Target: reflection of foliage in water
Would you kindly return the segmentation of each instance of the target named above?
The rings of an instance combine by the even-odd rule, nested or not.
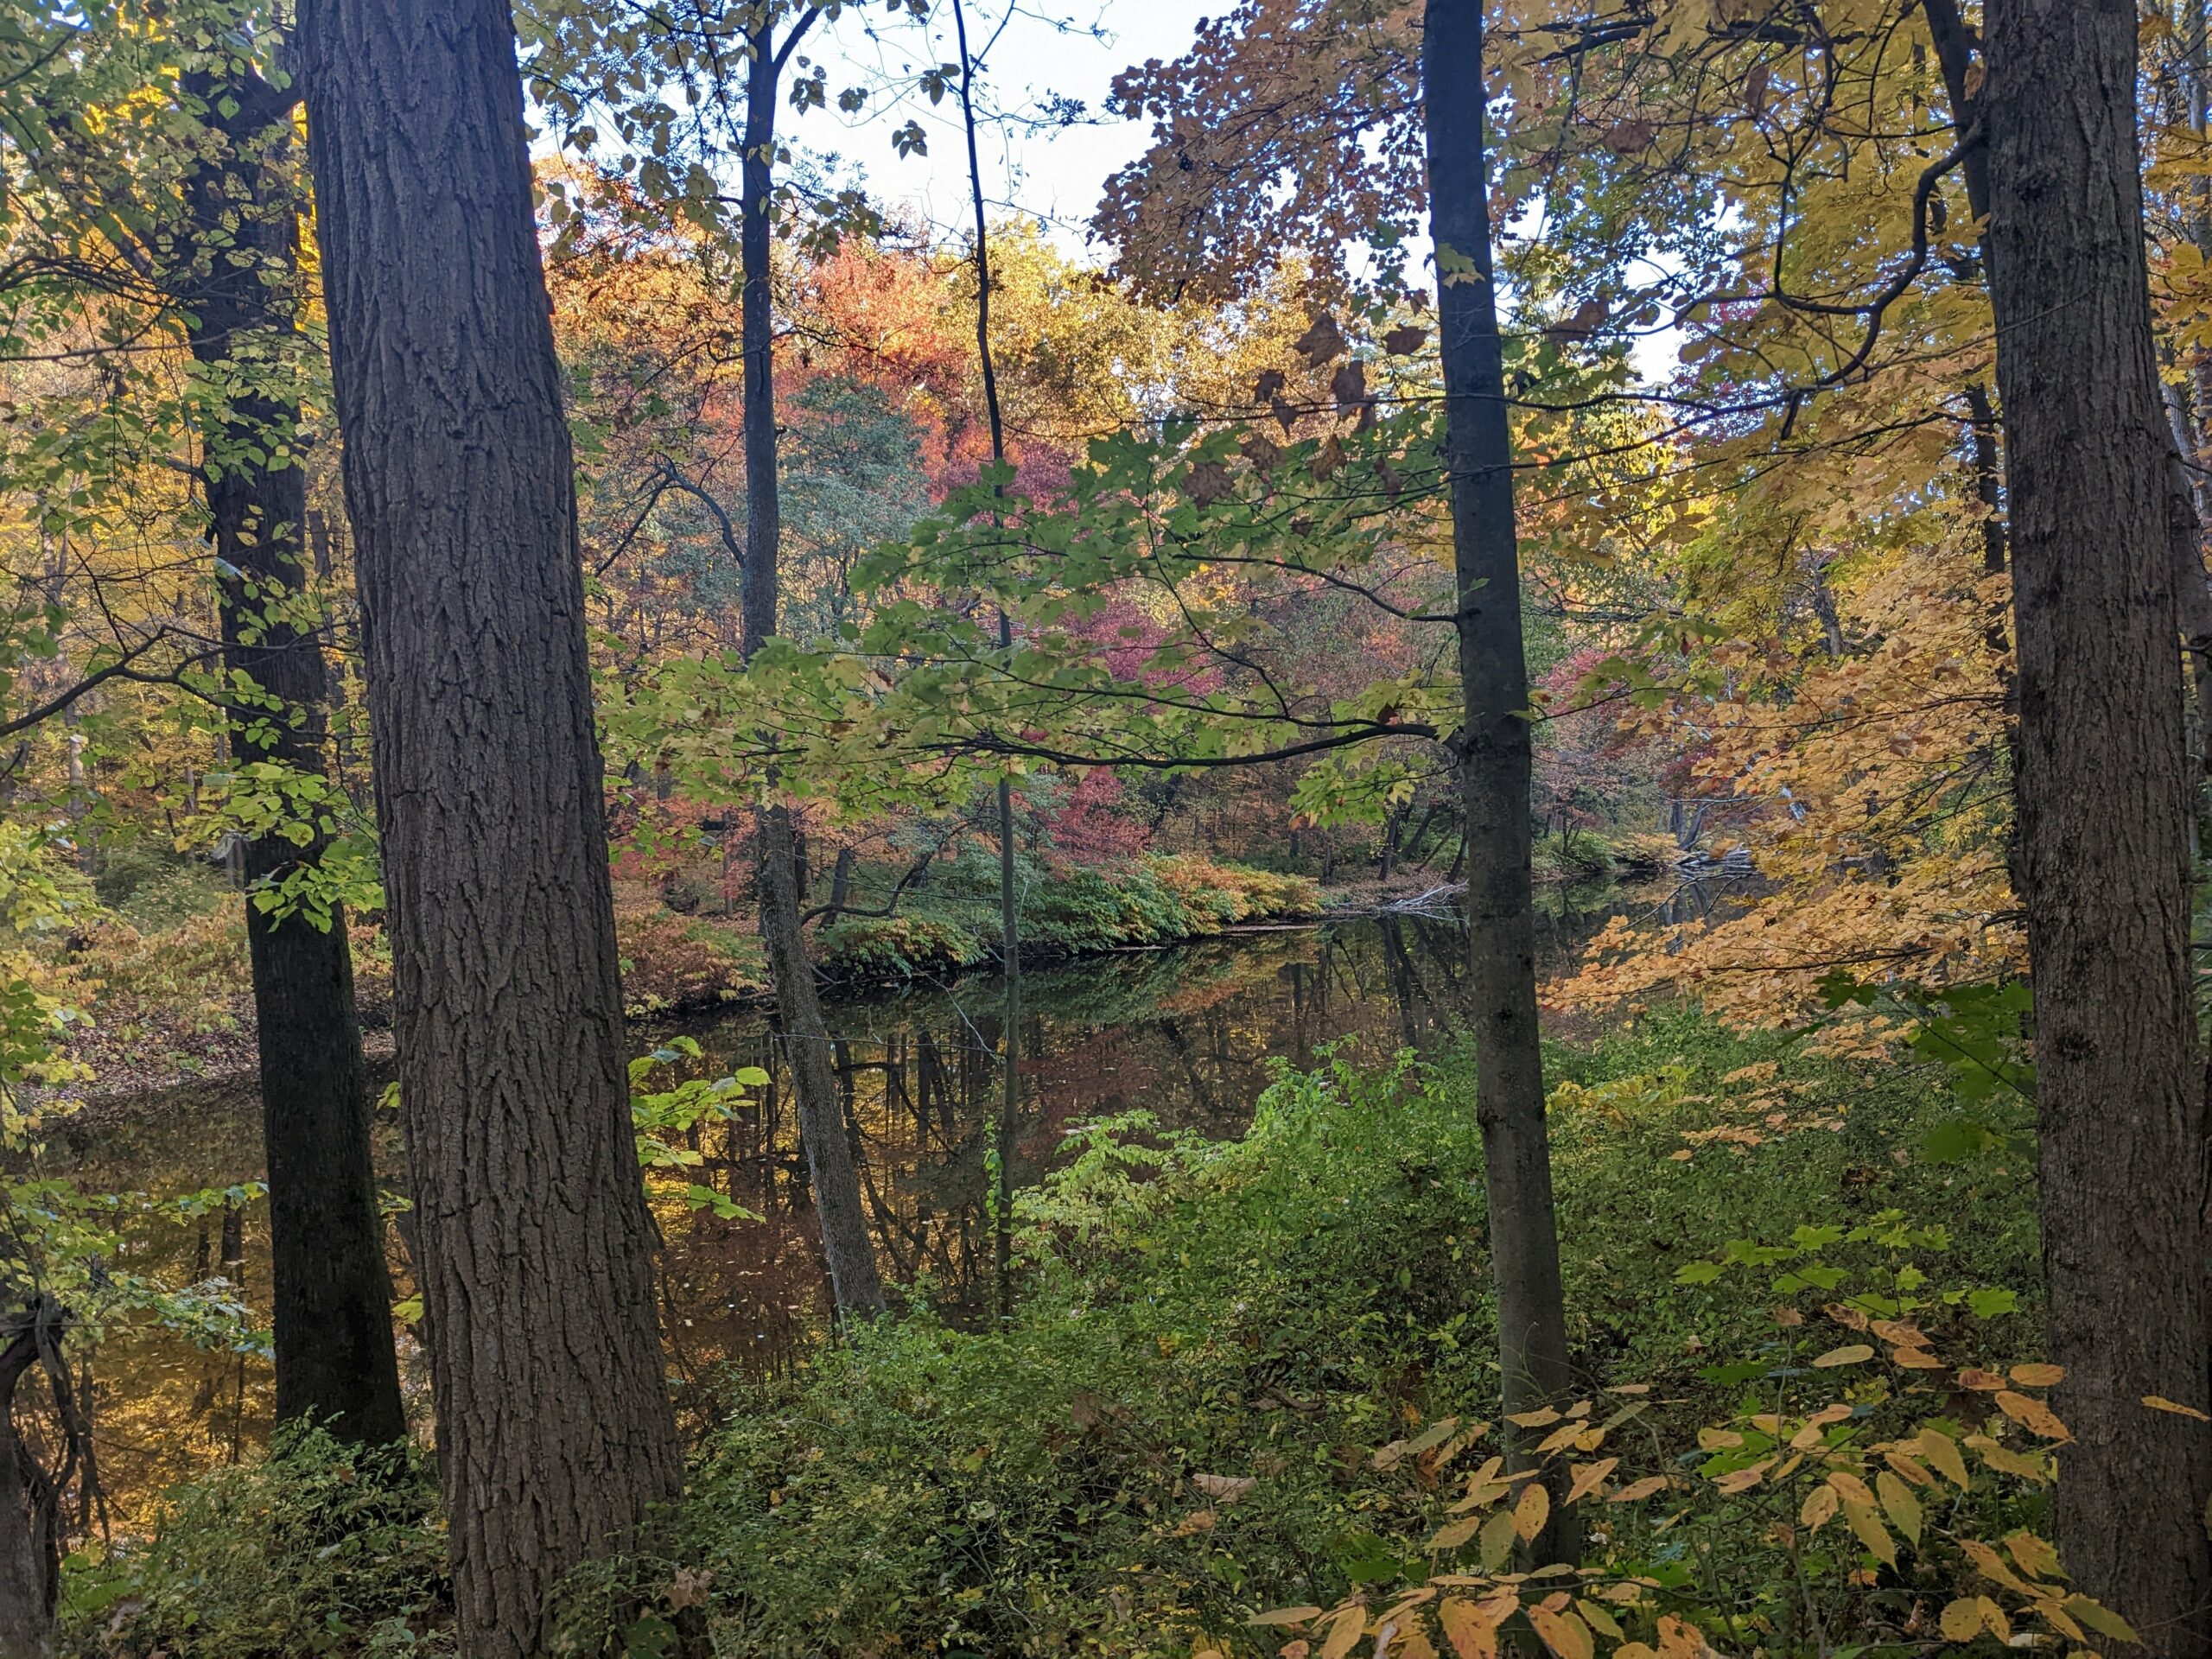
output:
[[[1430,1040],[1443,1027],[1433,1005],[1454,996],[1465,937],[1450,919],[1408,918],[1253,933],[1173,949],[1131,950],[1065,962],[1024,976],[1024,1105],[1007,1166],[1017,1188],[1035,1185],[1074,1125],[1130,1110],[1149,1111],[1165,1127],[1217,1137],[1240,1133],[1277,1059],[1309,1066],[1319,1047],[1349,1037],[1373,1058]],[[730,1363],[755,1376],[782,1372],[810,1347],[827,1303],[805,1173],[771,1019],[750,1011],[644,1039],[664,1052],[652,1075],[654,1091],[704,1085],[758,1066],[769,1082],[716,1096],[715,1111],[676,1113],[653,1130],[665,1165],[649,1179],[651,1203],[665,1239],[659,1281],[671,1365],[702,1427],[710,1379]],[[829,1005],[837,1069],[863,1156],[864,1200],[889,1277],[921,1285],[957,1321],[988,1303],[992,1267],[986,1127],[998,1106],[999,982],[979,974]],[[161,1488],[267,1439],[272,1400],[265,1360],[195,1351],[156,1336],[106,1347],[97,1361],[107,1472],[125,1526]],[[51,1142],[44,1166],[97,1190],[142,1190],[160,1199],[257,1180],[262,1172],[258,1109],[249,1082],[97,1108]],[[138,1271],[183,1284],[213,1272],[225,1221],[219,1208],[191,1218],[151,1205],[123,1217],[124,1251]],[[264,1320],[269,1272],[264,1211],[251,1204],[233,1216],[245,1294]],[[384,1112],[376,1122],[387,1198],[404,1190],[396,1121]],[[427,1418],[426,1380],[420,1346],[402,1336],[411,1409]],[[396,1229],[389,1243],[400,1295],[410,1294],[407,1253]]]

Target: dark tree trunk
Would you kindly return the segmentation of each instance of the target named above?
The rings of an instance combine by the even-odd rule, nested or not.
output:
[[[395,976],[396,1031],[439,1430],[463,1649],[477,1659],[537,1654],[546,1592],[577,1561],[619,1547],[650,1507],[677,1497],[683,1470],[656,1327],[651,1257],[656,1241],[634,1150],[604,820],[604,782],[589,689],[571,454],[535,226],[515,41],[506,0],[318,0],[302,8],[301,32],[347,496],[354,531]]]
[[[830,1039],[804,938],[795,828],[788,804],[775,798],[759,810],[760,927],[792,1078],[800,1130],[835,1299],[841,1311],[871,1316],[883,1310],[885,1300],[830,1051]],[[747,496],[746,555],[741,580],[742,652],[747,660],[779,631],[780,527],[778,436],[774,401],[771,199],[777,86],[787,54],[816,14],[809,11],[791,25],[779,48],[765,24],[751,38],[741,186],[741,343],[744,363],[744,435]]]
[[[2204,1652],[2212,1566],[2202,1517],[2212,1480],[2212,1430],[2139,1403],[2162,1395],[2202,1412],[2212,1404],[2206,1349],[2202,1211],[2206,1116],[2190,994],[2190,890],[2179,627],[2170,509],[2173,476],[2148,305],[2136,137],[2137,13],[2123,0],[1989,0],[1984,91],[1999,383],[2005,433],[2018,662],[2020,867],[2034,985],[2044,1231],[2052,1357],[2068,1370],[2056,1403],[2074,1433],[2057,1491],[2057,1541],[2074,1581],[2127,1617],[2158,1654]]]
[[[997,1170],[992,1202],[995,1309],[1001,1319],[1012,1313],[1013,1164],[1016,1149],[1020,1096],[1020,1004],[1021,976],[1014,815],[1010,779],[1001,777],[997,786],[1002,986],[1001,1096],[994,1145]],[[977,290],[975,326],[993,466],[1003,467],[1007,458],[991,337],[992,267],[978,149],[977,124],[973,97],[976,63],[969,47],[962,0],[952,0],[960,67],[959,88],[973,220]],[[1010,652],[1013,636],[1012,618],[1002,606],[998,618],[1000,648]]]
[[[1480,0],[1428,0],[1422,50],[1432,232],[1438,251],[1440,345],[1446,399],[1446,451],[1454,538],[1459,670],[1464,701],[1459,770],[1465,817],[1470,964],[1465,1002],[1477,1048],[1477,1109],[1483,1138],[1505,1413],[1521,1414],[1565,1396],[1569,1377],[1536,1003],[1530,830],[1532,760],[1508,427],[1491,268],[1483,125],[1483,25]],[[1549,1560],[1573,1554],[1572,1525],[1560,1510],[1537,1549]]]
[[[52,1659],[59,1651],[56,1628],[60,1557],[60,1497],[82,1451],[81,1425],[72,1407],[59,1344],[66,1316],[54,1302],[40,1294],[0,1319],[0,1659]],[[60,1382],[54,1395],[65,1449],[64,1467],[50,1470],[41,1462],[16,1422],[22,1385],[30,1377]]]
[[[225,669],[264,693],[234,711],[230,745],[240,766],[270,761],[305,776],[324,777],[327,673],[317,633],[302,615],[306,478],[296,462],[298,410],[252,385],[284,360],[295,331],[302,165],[289,125],[293,102],[251,75],[190,77],[188,90],[204,105],[220,151],[185,180],[188,244],[200,251],[175,282],[191,349],[216,391],[203,467],[220,594]],[[246,908],[270,1207],[273,1326],[278,1417],[312,1417],[344,1440],[383,1445],[406,1434],[394,1349],[391,1288],[372,1157],[369,1081],[360,1045],[345,914],[334,908],[324,928],[301,913],[277,919],[248,896]],[[326,845],[319,832],[303,845],[273,833],[248,842],[243,857],[250,886],[316,861]]]

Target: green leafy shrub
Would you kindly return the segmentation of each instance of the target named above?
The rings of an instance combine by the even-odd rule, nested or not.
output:
[[[444,1535],[436,1519],[434,1478],[424,1456],[409,1446],[379,1450],[340,1445],[321,1429],[283,1432],[270,1455],[216,1472],[179,1490],[152,1541],[101,1560],[72,1560],[65,1587],[65,1623],[79,1652],[138,1659],[158,1652],[174,1659],[297,1659],[298,1655],[384,1656],[451,1654],[451,1608]]]
[[[936,970],[955,970],[976,965],[988,959],[992,950],[983,939],[955,919],[918,911],[884,918],[844,918],[827,925],[819,938],[819,950],[825,962],[872,974],[909,976]]]

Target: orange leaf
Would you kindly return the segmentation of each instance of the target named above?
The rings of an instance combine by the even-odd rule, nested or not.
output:
[[[1443,1601],[1438,1611],[1439,1622],[1458,1659],[1497,1659],[1498,1649],[1497,1626],[1476,1605],[1461,1598]]]
[[[1565,1500],[1570,1504],[1579,1502],[1601,1484],[1618,1465],[1619,1459],[1614,1458],[1574,1468],[1571,1487]]]
[[[1573,1611],[1554,1613],[1539,1607],[1528,1609],[1526,1616],[1542,1640],[1560,1659],[1594,1659],[1594,1640],[1589,1629]]]
[[[2027,1395],[2008,1389],[1996,1393],[1995,1402],[2003,1413],[2041,1438],[2055,1440],[2071,1440],[2070,1434],[2058,1417],[2047,1406]]]

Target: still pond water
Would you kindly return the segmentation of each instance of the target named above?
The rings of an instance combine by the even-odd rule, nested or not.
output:
[[[1166,1126],[1224,1137],[1239,1134],[1278,1061],[1306,1067],[1324,1046],[1345,1041],[1377,1061],[1432,1034],[1459,977],[1462,935],[1449,921],[1395,918],[1254,931],[1186,946],[1086,958],[1023,976],[1021,1102],[1007,1165],[1014,1185],[1032,1184],[1051,1166],[1071,1126],[1141,1108]],[[776,1081],[694,1137],[700,1162],[653,1197],[666,1243],[658,1279],[668,1356],[686,1425],[702,1427],[716,1376],[730,1365],[759,1375],[793,1364],[819,1330],[828,1293],[791,1109],[768,1016],[748,1011],[639,1034],[641,1047],[683,1029],[702,1049],[676,1076],[720,1077],[747,1065],[769,1068]],[[1000,1096],[1001,981],[981,973],[828,1005],[838,1066],[862,1159],[863,1198],[887,1279],[905,1284],[926,1278],[955,1318],[987,1306],[994,1287],[988,1156]],[[175,1285],[227,1278],[264,1325],[269,1269],[265,1207],[250,1195],[264,1170],[256,1089],[232,1082],[95,1107],[48,1144],[45,1166],[87,1191],[129,1192],[124,1266]],[[109,1341],[88,1377],[103,1482],[116,1526],[136,1529],[167,1486],[265,1443],[273,1407],[273,1374],[258,1353],[207,1352],[163,1333]],[[1603,918],[1569,912],[1548,925],[1543,953],[1556,969]],[[428,1364],[420,1347],[403,1333],[402,1365],[411,1410],[428,1422]],[[684,1202],[683,1189],[696,1180],[759,1217],[726,1220]],[[402,1160],[395,1115],[378,1113],[379,1154],[395,1193]],[[395,1226],[389,1241],[397,1294],[410,1294],[404,1241]],[[219,1197],[233,1186],[249,1189],[243,1203]],[[182,1195],[219,1195],[181,1208]]]

